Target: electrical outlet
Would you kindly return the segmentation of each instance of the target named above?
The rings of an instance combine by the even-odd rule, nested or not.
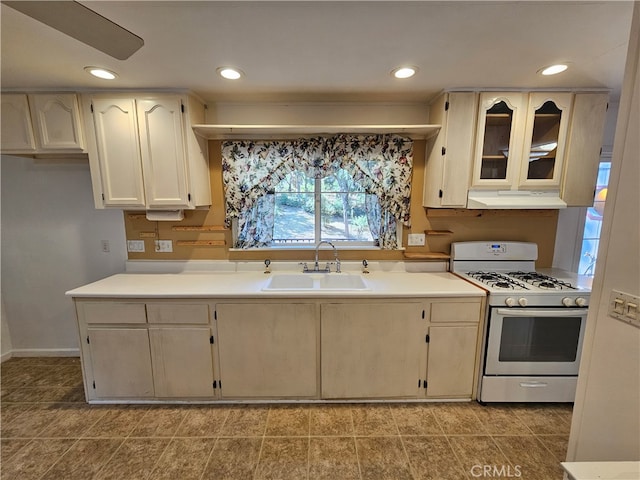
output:
[[[155,250],[156,252],[165,253],[169,253],[173,251],[172,246],[172,240],[155,240]]]
[[[127,251],[130,252],[142,253],[145,252],[145,245],[143,240],[127,240]]]
[[[102,240],[101,243],[102,252],[106,253],[110,252],[110,244],[108,240]]]
[[[424,246],[425,244],[425,234],[408,234],[408,246]]]

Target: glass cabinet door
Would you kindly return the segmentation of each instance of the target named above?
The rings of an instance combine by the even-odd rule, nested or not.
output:
[[[522,118],[524,111],[524,94],[516,93],[497,94],[492,92],[487,92],[480,95],[480,103],[474,172],[473,185],[480,186],[510,188],[515,170],[516,175],[522,152]]]
[[[520,186],[545,187],[559,187],[564,149],[572,98],[572,93],[560,93],[552,94],[539,92],[530,94],[525,134],[524,154],[523,163],[520,173]]]

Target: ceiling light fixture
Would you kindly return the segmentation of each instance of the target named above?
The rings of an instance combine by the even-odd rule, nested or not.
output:
[[[94,76],[102,79],[111,80],[115,79],[118,75],[114,72],[100,67],[89,66],[84,68],[85,71]]]
[[[549,66],[542,68],[544,69],[539,70],[539,73],[546,76],[558,74],[568,69],[568,65],[566,64],[555,64],[550,66]]]
[[[225,79],[234,80],[240,79],[244,75],[243,72],[238,69],[231,67],[219,67],[216,72]]]
[[[395,78],[402,79],[410,78],[416,74],[418,70],[417,67],[409,66],[402,66],[404,67],[399,67],[391,71],[391,73]]]

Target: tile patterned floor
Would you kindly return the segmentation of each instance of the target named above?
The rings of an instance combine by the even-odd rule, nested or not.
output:
[[[476,478],[518,478],[528,480],[561,480],[562,473],[559,463],[565,458],[571,417],[571,406],[564,404],[503,404],[484,407],[476,403],[387,404],[204,406],[89,406],[84,401],[79,358],[13,358],[1,365],[1,480],[8,480],[152,480],[265,479],[398,480],[405,479],[472,480]]]

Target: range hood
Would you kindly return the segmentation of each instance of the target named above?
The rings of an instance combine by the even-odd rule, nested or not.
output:
[[[482,191],[469,191],[468,196],[467,209],[562,209],[568,206],[559,196],[559,191],[539,191],[517,190],[504,190]]]

